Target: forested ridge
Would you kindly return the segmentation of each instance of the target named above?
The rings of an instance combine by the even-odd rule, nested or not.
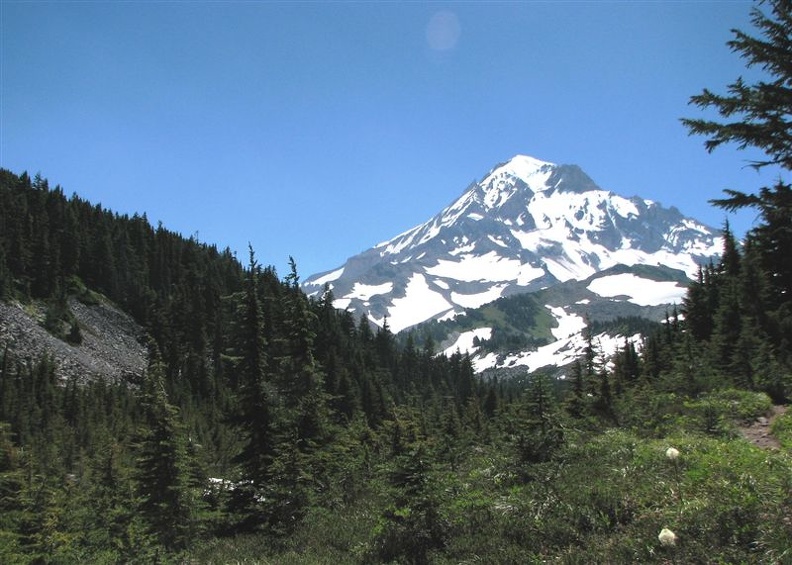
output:
[[[540,373],[502,381],[478,379],[465,355],[437,356],[430,332],[399,337],[333,307],[332,291],[310,298],[301,291],[295,261],[284,276],[261,264],[252,248],[243,265],[232,253],[150,224],[145,216],[120,215],[49,186],[47,179],[1,170],[0,175],[0,300],[44,312],[42,327],[77,349],[85,331],[71,310],[75,302],[111,301],[144,327],[149,367],[116,380],[62,376],[52,358],[30,359],[16,354],[10,343],[0,353],[0,562],[5,563],[644,563],[792,563],[792,416],[782,414],[769,427],[782,446],[774,451],[757,447],[740,435],[741,427],[768,415],[792,396],[792,262],[792,188],[783,178],[750,194],[729,189],[718,207],[755,209],[758,221],[740,242],[726,224],[722,260],[702,267],[683,302],[639,347],[627,342],[614,356],[604,359],[589,327],[586,351],[561,381]],[[788,124],[792,17],[789,1],[774,0],[753,13],[760,39],[736,31],[730,47],[778,79],[750,85],[738,80],[723,97],[706,90],[691,102],[716,109],[725,121],[684,120],[691,133],[707,136],[710,151],[725,141],[763,149],[768,159],[754,164],[792,169]]]

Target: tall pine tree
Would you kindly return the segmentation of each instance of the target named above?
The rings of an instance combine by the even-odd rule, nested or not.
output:
[[[691,134],[706,136],[705,147],[709,152],[724,144],[735,143],[740,149],[755,148],[764,153],[764,158],[751,162],[755,168],[778,167],[782,172],[781,178],[771,187],[761,187],[755,194],[725,189],[726,197],[712,202],[727,210],[754,208],[760,213],[761,222],[748,233],[748,239],[753,240],[772,300],[772,304],[765,329],[773,339],[778,354],[789,361],[789,349],[792,344],[792,262],[789,258],[792,247],[792,187],[788,179],[792,167],[792,64],[792,0],[768,0],[752,10],[752,22],[759,34],[754,36],[740,30],[733,30],[734,38],[726,44],[746,61],[747,66],[762,69],[766,77],[750,84],[740,78],[728,86],[726,95],[717,94],[707,89],[691,98],[691,103],[703,109],[715,109],[723,120],[683,119]]]

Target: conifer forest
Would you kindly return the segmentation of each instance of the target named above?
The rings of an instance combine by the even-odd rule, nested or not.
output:
[[[145,215],[121,215],[73,195],[39,175],[0,170],[0,302],[37,314],[49,335],[79,348],[86,332],[73,313],[78,305],[106,303],[130,315],[141,328],[148,363],[142,374],[106,379],[64,373],[50,356],[26,357],[7,345],[0,352],[0,563],[409,563],[792,563],[792,413],[784,410],[792,395],[792,257],[792,1],[770,0],[753,9],[754,30],[735,31],[728,47],[749,66],[764,70],[770,78],[753,84],[738,79],[721,94],[706,89],[691,98],[691,114],[704,109],[719,119],[684,118],[682,123],[713,152],[724,143],[761,150],[767,158],[752,165],[783,170],[776,183],[745,193],[728,189],[713,205],[728,211],[747,207],[758,217],[744,238],[736,238],[726,221],[720,262],[702,265],[683,302],[654,333],[606,358],[589,336],[585,353],[561,381],[541,372],[516,379],[480,377],[465,354],[443,356],[427,330],[396,334],[333,307],[332,289],[311,298],[302,292],[296,260],[284,274],[262,263],[261,250],[250,249],[246,258],[151,224]],[[763,421],[768,445],[755,445],[748,430]]]

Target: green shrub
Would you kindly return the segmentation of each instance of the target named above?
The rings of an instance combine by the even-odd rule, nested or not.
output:
[[[771,432],[779,441],[784,449],[788,450],[792,450],[792,412],[786,412],[775,419],[771,426]]]
[[[734,420],[743,421],[753,420],[760,416],[765,415],[772,409],[772,401],[768,395],[762,392],[753,392],[744,390],[732,389],[725,390],[708,393],[705,397],[723,407],[724,416]]]

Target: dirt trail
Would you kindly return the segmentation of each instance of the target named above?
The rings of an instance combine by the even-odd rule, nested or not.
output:
[[[778,449],[781,447],[779,442],[770,432],[770,427],[775,419],[786,412],[788,406],[778,405],[774,405],[769,416],[770,417],[760,417],[751,424],[740,428],[740,431],[743,437],[759,447],[767,449]]]

